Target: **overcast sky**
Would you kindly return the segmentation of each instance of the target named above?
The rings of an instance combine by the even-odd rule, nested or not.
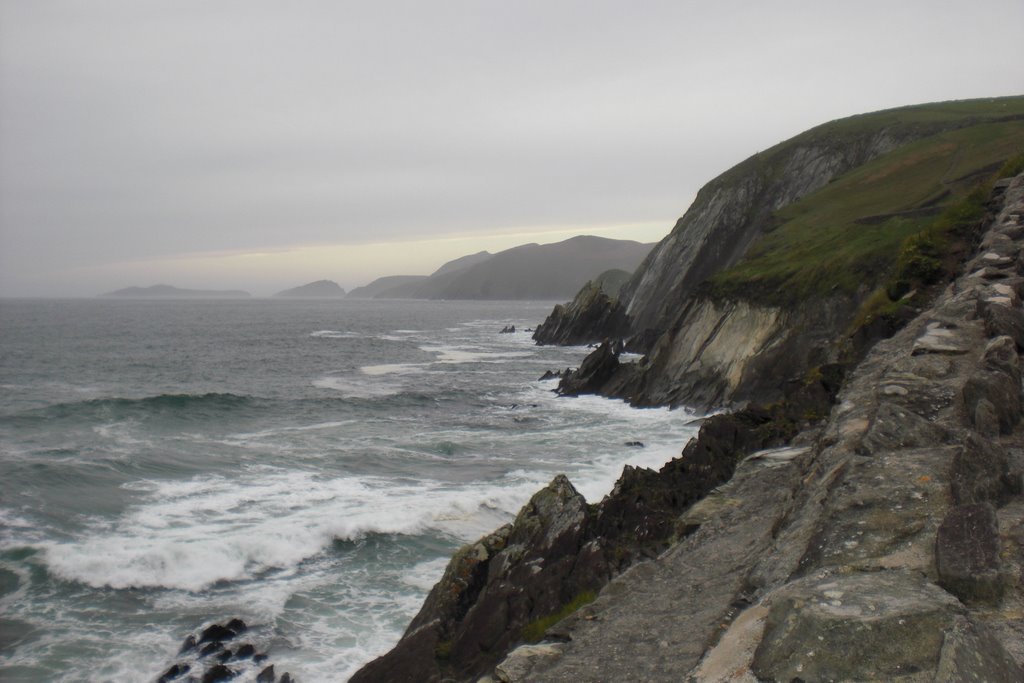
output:
[[[859,2],[615,2],[216,0],[0,0],[0,296],[90,295],[125,286],[165,282],[183,287],[240,288],[261,295],[324,277],[350,288],[380,275],[429,273],[445,260],[483,249],[496,250],[527,242],[553,242],[581,232],[655,242],[667,233],[705,181],[755,152],[829,119],[905,104],[1024,93],[1024,0],[863,0]]]

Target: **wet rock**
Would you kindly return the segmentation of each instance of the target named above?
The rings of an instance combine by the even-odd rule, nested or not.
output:
[[[628,447],[639,448],[644,448],[645,444],[641,441],[628,441],[623,444]]]
[[[208,642],[229,640],[235,637],[237,634],[234,630],[218,624],[213,624],[201,632],[198,644],[208,643]]]
[[[224,650],[223,643],[216,641],[207,644],[199,650],[199,657],[202,658],[218,653]]]
[[[763,638],[755,653],[752,670],[759,678],[779,681],[892,680],[901,676],[933,670],[939,660],[944,640],[943,633],[951,628],[962,609],[956,599],[913,572],[891,571],[847,576],[813,577],[786,585],[771,597]]]
[[[274,683],[276,678],[274,667],[275,666],[271,665],[260,671],[256,679],[256,683]]]
[[[195,649],[197,645],[197,641],[195,635],[189,634],[185,639],[179,651],[179,654],[183,654]]]
[[[509,325],[502,328],[499,333],[504,334],[511,334],[516,332],[516,328],[515,325]]]
[[[578,370],[562,377],[557,390],[560,395],[567,396],[574,396],[584,393],[591,393],[595,392],[607,383],[619,368],[619,360],[611,342],[605,341],[593,352],[586,357]]]
[[[939,528],[936,540],[936,567],[941,585],[966,603],[983,602],[998,602],[1002,596],[1004,585],[1000,575],[1001,567],[999,556],[1000,545],[997,519],[994,508],[988,504],[958,505],[949,511]]]
[[[187,664],[181,663],[172,666],[163,674],[158,678],[158,683],[165,683],[178,678],[189,672],[191,667]]]
[[[233,657],[236,659],[243,659],[252,658],[255,654],[255,647],[251,644],[244,644],[234,653]]]
[[[205,672],[201,679],[201,683],[218,683],[230,680],[238,675],[238,673],[222,664],[218,664]]]
[[[232,618],[225,626],[226,628],[234,632],[236,635],[244,632],[247,630],[247,626],[243,620],[239,618]]]
[[[281,678],[278,683],[295,683],[293,678],[286,672]]]

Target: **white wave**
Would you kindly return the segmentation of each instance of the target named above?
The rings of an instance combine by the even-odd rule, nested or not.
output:
[[[534,352],[520,351],[485,351],[477,350],[473,347],[457,346],[419,346],[420,350],[438,355],[435,362],[447,364],[478,363],[503,363],[511,359],[525,358],[534,355]]]
[[[442,557],[419,563],[407,570],[404,574],[402,578],[403,583],[425,592],[429,591],[441,578],[450,558]]]
[[[353,424],[357,421],[351,420],[343,420],[341,421],[329,421],[304,425],[280,427],[248,433],[241,433],[231,434],[227,436],[227,440],[244,441],[257,440],[275,437],[286,434],[335,429]]]
[[[394,374],[404,375],[421,373],[424,372],[424,365],[412,363],[399,363],[395,364],[385,364],[364,366],[359,369],[364,374],[374,376]]]
[[[339,392],[345,397],[354,398],[377,398],[395,395],[402,391],[402,386],[395,384],[376,381],[372,382],[359,380],[355,378],[331,376],[325,376],[311,381],[312,386]]]
[[[534,481],[506,489],[500,486],[481,487],[473,492],[431,481],[400,484],[390,480],[370,478],[322,479],[307,471],[249,471],[247,478],[206,477],[183,481],[137,483],[131,488],[148,492],[147,501],[128,510],[113,526],[102,526],[73,543],[43,543],[47,566],[58,576],[96,587],[162,587],[198,591],[220,582],[254,578],[272,569],[289,569],[322,552],[336,539],[355,540],[369,533],[419,534],[431,528],[466,540],[479,536],[510,515],[537,485]]]
[[[357,338],[363,336],[353,332],[330,330],[318,330],[320,331],[315,331],[309,334],[310,337],[319,338]]]

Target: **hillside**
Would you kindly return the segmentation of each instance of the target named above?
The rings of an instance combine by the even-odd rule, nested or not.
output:
[[[237,290],[204,290],[180,288],[168,285],[159,284],[148,287],[140,287],[134,286],[99,295],[103,297],[122,298],[159,298],[180,299],[189,298],[246,298],[251,296],[248,292]]]
[[[354,288],[347,294],[347,298],[374,298],[378,297],[387,298],[390,291],[400,291],[400,288],[424,281],[428,276],[415,275],[409,276],[397,275],[378,278],[366,285]],[[399,296],[393,298],[403,298]]]
[[[592,236],[579,236],[554,244],[529,244],[516,247],[492,255],[482,252],[457,259],[445,264],[426,279],[401,281],[391,287],[378,286],[375,280],[372,296],[383,298],[504,300],[550,300],[572,296],[582,284],[606,271],[615,269],[631,271],[644,259],[653,245],[626,240],[616,240]]]
[[[321,280],[281,291],[273,295],[275,298],[339,298],[345,296],[345,291],[337,283],[327,280]]]
[[[731,402],[779,400],[785,380],[797,381],[818,364],[855,360],[868,338],[881,332],[899,308],[915,309],[924,290],[949,276],[950,268],[969,245],[963,242],[962,221],[984,209],[969,194],[1024,147],[1024,97],[914,106],[852,117],[820,126],[748,159],[707,184],[670,234],[658,244],[620,291],[617,303],[628,320],[627,347],[648,354],[647,364],[605,374],[613,379],[588,388],[642,405],[685,404],[709,407]],[[603,329],[579,330],[550,319],[540,330],[556,330],[565,337],[537,335],[541,344],[619,336]],[[596,320],[569,307],[556,314],[579,320]],[[865,334],[844,337],[869,322],[876,326]]]

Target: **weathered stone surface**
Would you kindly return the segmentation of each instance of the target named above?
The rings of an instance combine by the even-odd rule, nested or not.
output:
[[[858,452],[867,456],[883,451],[941,443],[947,439],[947,431],[939,425],[915,414],[909,410],[889,401],[882,401],[878,406],[875,416],[861,442]]]
[[[1009,484],[1009,461],[1007,452],[998,444],[968,433],[952,461],[950,469],[950,482],[954,501],[960,505],[976,503],[985,503],[1000,504],[1011,491]]]
[[[495,669],[495,676],[503,683],[529,683],[529,673],[537,664],[537,659],[549,659],[558,657],[563,646],[556,644],[522,645],[513,650]]]
[[[954,626],[944,634],[943,648],[933,680],[970,683],[1016,683],[1024,679],[1024,669],[984,625],[960,617],[955,622]]]
[[[936,540],[936,567],[941,585],[966,603],[977,602],[998,602],[1003,593],[1003,582],[1001,574],[999,535],[995,510],[990,504],[958,505],[949,511],[939,528]]]
[[[911,353],[915,355],[927,353],[948,354],[961,354],[969,352],[972,348],[970,339],[963,334],[959,332],[957,328],[939,321],[928,322],[924,333],[915,341]]]
[[[866,574],[814,576],[786,585],[767,599],[770,605],[763,637],[754,657],[752,670],[760,678],[780,681],[805,680],[809,681],[894,680],[913,674],[933,671],[940,658],[945,632],[952,629],[961,608],[957,600],[916,573],[903,570]]]

